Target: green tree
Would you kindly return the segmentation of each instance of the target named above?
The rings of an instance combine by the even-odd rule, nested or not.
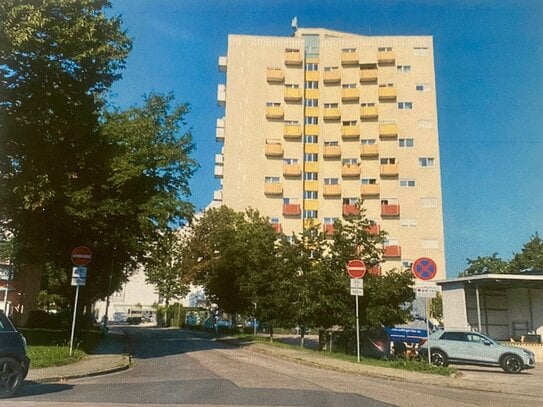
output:
[[[536,232],[527,243],[525,243],[519,253],[515,253],[510,263],[509,267],[510,273],[518,273],[524,270],[534,270],[543,271],[543,241]]]
[[[480,256],[475,259],[467,259],[468,266],[463,272],[459,273],[459,277],[463,277],[473,275],[485,274],[492,273],[508,273],[508,262],[503,260],[499,257],[497,253],[495,253],[491,256],[486,256],[482,257]]]

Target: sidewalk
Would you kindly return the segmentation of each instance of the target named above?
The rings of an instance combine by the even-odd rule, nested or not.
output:
[[[125,349],[125,334],[118,328],[112,327],[98,346],[94,354],[78,362],[66,365],[46,368],[39,368],[33,369],[31,363],[29,372],[26,380],[43,383],[64,381],[70,379],[93,376],[125,370],[130,366],[130,358]]]

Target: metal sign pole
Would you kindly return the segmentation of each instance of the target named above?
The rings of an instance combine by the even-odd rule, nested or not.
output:
[[[428,361],[430,365],[431,363],[431,351],[430,340],[429,335],[430,337],[429,320],[430,315],[429,308],[429,298],[426,298],[425,306],[426,310],[426,327],[427,333],[428,353]]]
[[[72,356],[73,350],[73,345],[75,330],[76,318],[78,299],[79,289],[79,285],[77,285],[76,288],[75,300],[74,307],[73,317],[71,333],[70,346],[69,355]]]
[[[357,361],[360,362],[360,340],[359,321],[359,306],[358,295],[356,295],[356,327],[357,347]]]

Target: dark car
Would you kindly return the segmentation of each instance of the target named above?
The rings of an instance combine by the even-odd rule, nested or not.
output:
[[[0,398],[8,397],[14,394],[18,389],[24,380],[28,372],[30,359],[26,356],[26,340],[15,328],[3,311],[0,311]]]

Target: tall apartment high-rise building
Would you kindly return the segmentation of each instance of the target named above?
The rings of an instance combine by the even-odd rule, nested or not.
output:
[[[215,176],[221,179],[221,189],[215,192],[214,199],[238,211],[253,207],[268,217],[276,229],[285,233],[299,232],[312,221],[321,224],[325,233],[332,233],[334,220],[356,210],[355,203],[361,198],[375,229],[388,231],[383,271],[410,266],[411,262],[420,257],[431,257],[438,265],[437,278],[445,278],[444,242],[435,81],[432,36],[365,36],[327,30],[300,28],[290,37],[229,35],[227,56],[219,57],[219,70],[226,72],[226,83],[218,86],[218,104],[224,107],[224,117],[217,120],[216,140],[224,143],[221,154],[216,155]]]

